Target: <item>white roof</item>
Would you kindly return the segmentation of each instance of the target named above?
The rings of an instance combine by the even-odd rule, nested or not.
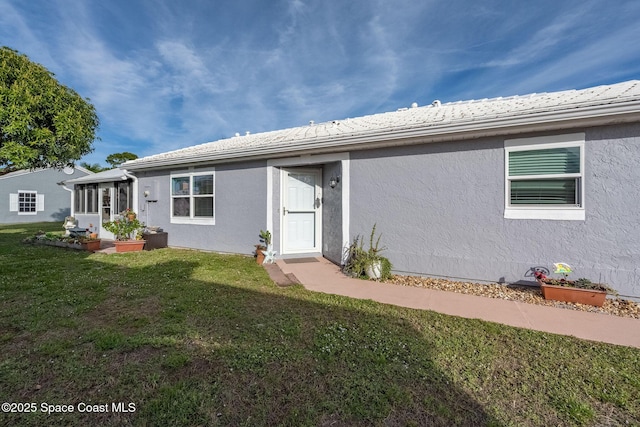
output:
[[[126,171],[122,169],[118,168],[108,170],[104,171],[81,177],[64,181],[66,185],[67,184],[82,184],[95,183],[110,182],[124,180],[128,179]]]
[[[59,172],[63,172],[67,175],[71,175],[77,170],[82,172],[86,174],[93,174],[93,172],[81,166],[77,165],[73,168],[67,167],[58,170],[54,168],[48,168],[26,169],[22,169],[11,172],[0,176],[0,180],[5,179],[15,178],[24,175],[52,170],[56,170]]]
[[[397,111],[273,131],[233,137],[129,161],[124,164],[128,169],[140,169],[202,162],[238,160],[250,158],[271,158],[318,152],[340,151],[369,148],[380,146],[441,141],[544,130],[568,128],[572,126],[595,125],[640,120],[640,81],[635,80],[621,83],[584,89],[477,100],[442,103],[434,101],[430,106],[407,108]]]

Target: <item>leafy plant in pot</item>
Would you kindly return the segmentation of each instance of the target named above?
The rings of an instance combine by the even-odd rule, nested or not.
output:
[[[532,267],[533,274],[540,286],[544,298],[559,301],[586,304],[601,307],[604,303],[607,294],[617,295],[616,291],[607,285],[599,283],[592,283],[588,278],[580,278],[576,280],[568,280],[568,276],[572,271],[571,267],[564,263],[555,263],[556,271],[553,273],[560,274],[563,278],[552,278],[547,276],[548,270],[538,267]]]
[[[137,219],[137,215],[129,209],[120,214],[112,221],[104,223],[103,226],[106,230],[114,234],[116,240],[115,244],[117,252],[125,252],[142,250],[145,242],[142,238],[142,230],[144,229],[145,225]]]
[[[269,230],[265,230],[267,231],[261,230],[259,234],[260,244],[255,245],[256,262],[260,265],[264,264],[265,256],[264,251],[270,251],[272,247],[272,236]]]
[[[342,269],[344,273],[353,277],[364,278],[369,278],[375,280],[384,280],[391,277],[392,263],[385,257],[379,254],[387,248],[380,247],[381,235],[375,238],[376,226],[374,223],[369,239],[369,249],[364,249],[364,239],[359,235],[355,237],[353,241],[345,250],[345,263]]]

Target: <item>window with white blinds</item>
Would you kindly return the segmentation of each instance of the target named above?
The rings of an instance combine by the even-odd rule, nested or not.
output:
[[[584,134],[571,134],[551,137],[525,138],[505,141],[505,191],[505,217],[510,218],[571,219],[584,219],[583,199],[584,161]]]

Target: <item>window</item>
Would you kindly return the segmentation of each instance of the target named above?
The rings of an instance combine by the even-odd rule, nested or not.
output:
[[[117,182],[115,186],[116,186],[117,202],[116,212],[122,212],[129,208],[133,207],[132,193],[131,188],[131,184],[130,180],[125,182]]]
[[[18,192],[18,213],[37,213],[37,192]]]
[[[44,194],[38,194],[37,191],[23,190],[18,190],[18,193],[10,193],[9,208],[9,212],[16,212],[20,215],[35,215],[40,211],[44,211]]]
[[[505,141],[505,218],[526,219],[585,220],[584,203],[584,133],[545,137],[514,139]]]
[[[98,213],[98,191],[97,184],[88,184],[86,185],[76,185],[74,191],[74,212],[77,214],[94,214]]]
[[[85,189],[86,191],[86,213],[91,214],[98,214],[98,187],[96,183],[92,185],[87,185]]]
[[[214,212],[214,172],[196,172],[184,174],[171,174],[171,219],[173,223],[192,223],[213,224],[215,219]]]
[[[74,189],[74,213],[80,214],[85,212],[85,197],[84,186],[80,185],[76,185]]]

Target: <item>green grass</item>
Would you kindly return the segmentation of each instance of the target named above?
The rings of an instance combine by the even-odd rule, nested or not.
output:
[[[108,255],[21,244],[21,240],[38,230],[57,231],[59,224],[0,226],[0,395],[7,402],[43,404],[93,404],[134,403],[136,412],[29,414],[0,413],[0,425],[213,425],[246,426],[275,425],[394,426],[451,425],[536,426],[559,425],[640,425],[640,350],[592,342],[484,322],[306,291],[303,287],[277,288],[251,258],[171,249]]]

